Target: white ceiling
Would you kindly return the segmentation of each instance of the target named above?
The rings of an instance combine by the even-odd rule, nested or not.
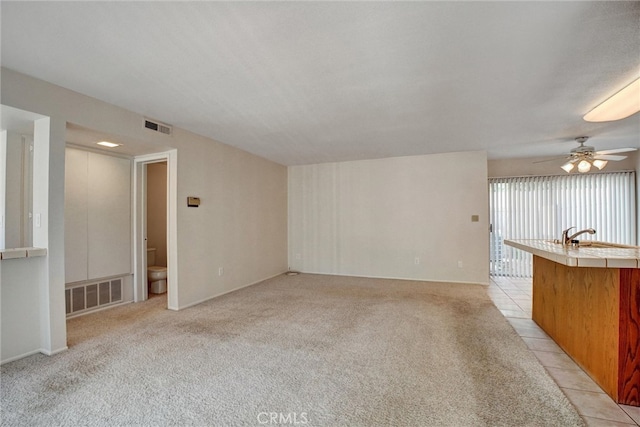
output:
[[[589,142],[599,150],[626,146],[640,147],[640,114],[613,123],[593,124],[582,121],[583,114],[640,75],[640,2],[15,2],[1,1],[1,65],[240,148],[287,165],[487,149],[490,158],[559,155],[574,147],[573,138],[582,135],[594,136]]]

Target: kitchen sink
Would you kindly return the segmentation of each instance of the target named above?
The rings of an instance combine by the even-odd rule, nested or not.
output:
[[[612,243],[595,241],[580,241],[577,246],[579,248],[612,248],[634,249],[638,249],[640,247],[621,244]],[[559,245],[563,245],[557,241],[548,241]],[[577,247],[574,245],[568,245],[568,247]]]
[[[596,248],[636,248],[638,247],[632,246],[619,244],[593,241],[595,242],[590,241],[586,241],[582,242],[583,241],[579,242],[578,247],[582,247],[589,248],[587,247]]]

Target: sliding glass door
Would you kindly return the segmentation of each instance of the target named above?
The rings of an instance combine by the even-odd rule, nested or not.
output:
[[[595,235],[584,234],[579,238],[635,245],[636,241],[635,182],[635,172],[615,172],[615,173],[497,178],[489,178],[490,212],[491,231],[490,242],[490,274],[496,276],[531,277],[531,255],[503,244],[503,239],[559,239],[563,230],[573,226],[579,230],[593,227],[596,231]]]

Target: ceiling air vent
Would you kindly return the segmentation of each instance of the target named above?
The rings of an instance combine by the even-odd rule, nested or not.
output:
[[[144,123],[144,127],[148,129],[168,135],[172,135],[172,127],[169,125],[156,121],[151,120],[149,119],[145,119]]]

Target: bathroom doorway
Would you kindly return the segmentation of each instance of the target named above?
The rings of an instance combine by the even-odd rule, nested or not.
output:
[[[173,150],[168,152],[139,156],[134,159],[134,215],[135,277],[134,298],[135,302],[147,300],[151,297],[163,297],[167,299],[167,308],[178,310],[177,295],[176,199],[175,201],[177,165],[177,152]],[[166,268],[166,278],[162,277],[162,270]]]
[[[167,161],[146,163],[146,224],[147,280],[149,284],[147,291],[148,298],[166,298],[167,284]]]

